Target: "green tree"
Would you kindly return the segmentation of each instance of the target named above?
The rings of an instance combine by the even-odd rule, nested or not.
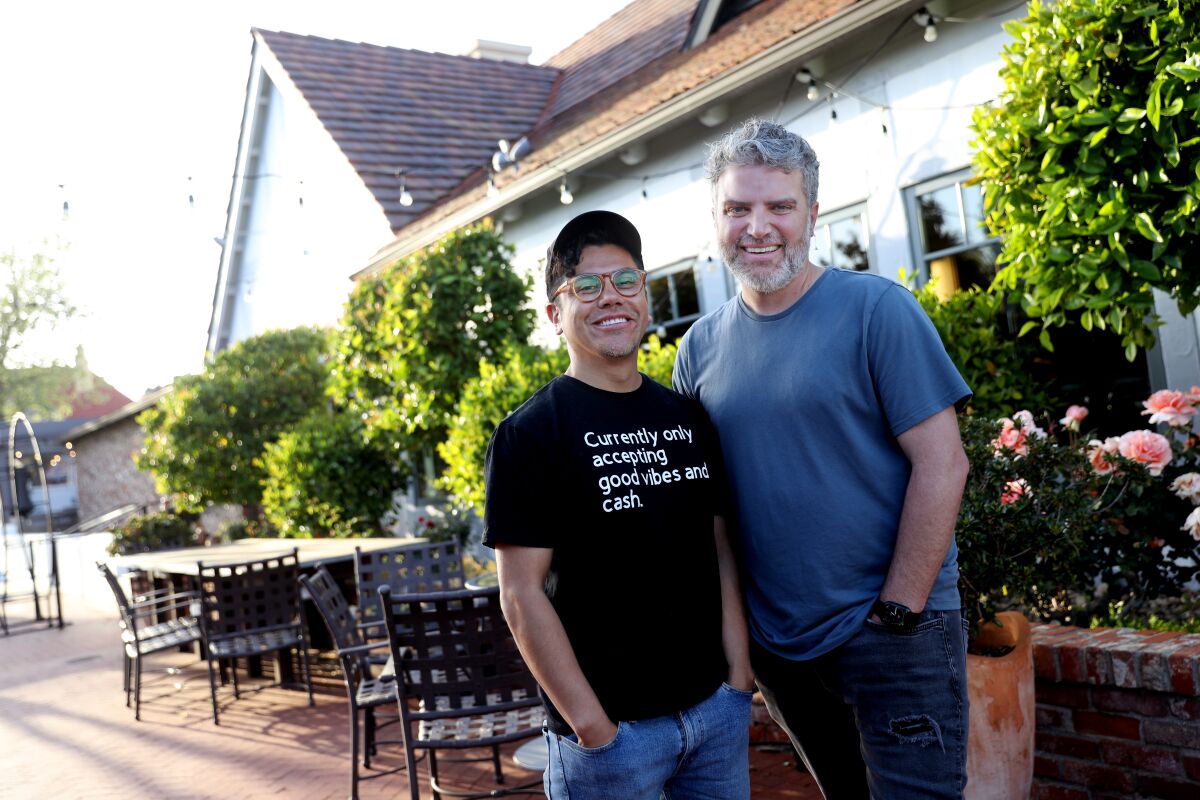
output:
[[[482,516],[484,505],[484,463],[487,446],[497,425],[542,386],[567,370],[569,359],[565,346],[550,351],[528,346],[508,347],[495,362],[485,360],[480,363],[478,376],[465,384],[447,439],[437,448],[446,466],[438,485],[448,493],[456,504],[469,508]],[[674,343],[663,344],[656,335],[651,335],[638,354],[639,370],[658,382],[669,387],[677,349]]]
[[[1022,334],[1041,327],[1041,342],[1051,348],[1050,329],[1077,321],[1085,330],[1110,329],[1120,336],[1129,360],[1154,341],[1153,287],[1166,291],[1186,314],[1200,304],[1200,273],[1188,263],[1200,242],[1200,16],[1192,0],[1063,0],[1047,5],[1034,0],[1025,19],[1004,24],[1013,40],[1004,48],[1001,75],[1005,85],[997,104],[977,110],[973,123],[976,168],[984,184],[988,226],[1004,239],[998,285],[1013,291],[1031,320],[1022,327]]]
[[[457,230],[425,250],[401,260],[379,276],[361,282],[351,294],[340,331],[330,391],[335,401],[363,419],[368,440],[380,437],[412,459],[434,455],[437,444],[445,439],[464,383],[479,374],[480,360],[496,358],[507,346],[526,344],[536,317],[527,304],[530,285],[509,266],[513,250],[486,224]]]
[[[136,459],[139,467],[154,474],[158,491],[177,496],[181,508],[200,509],[207,503],[241,504],[255,515],[262,496],[262,482],[266,475],[262,459],[263,448],[324,403],[328,368],[329,334],[313,327],[269,332],[243,341],[216,355],[203,373],[177,379],[173,391],[137,418],[146,434],[145,446]]]
[[[69,410],[62,400],[70,394],[75,376],[71,369],[57,364],[35,365],[23,362],[22,349],[37,337],[43,337],[60,324],[74,316],[77,310],[68,298],[64,284],[54,264],[54,256],[47,252],[37,252],[27,256],[11,250],[0,254],[0,278],[3,282],[0,297],[0,411],[6,420],[15,411],[23,411],[33,418],[54,418]]]
[[[390,450],[376,440],[373,444],[365,442],[361,420],[355,415],[318,409],[275,441],[266,445],[263,460],[266,475],[263,486],[262,502],[266,518],[284,536],[307,538],[326,536],[367,536],[379,534],[380,518],[392,507],[392,493],[398,486],[397,463]]]
[[[990,417],[1000,417],[1019,408],[1044,408],[1057,406],[1057,400],[1049,396],[1044,385],[1028,368],[1037,345],[1023,340],[1014,340],[1008,332],[1004,299],[999,292],[986,292],[974,287],[956,292],[944,300],[938,297],[935,280],[930,280],[914,294],[936,328],[948,354],[974,394],[970,403],[971,411]]]

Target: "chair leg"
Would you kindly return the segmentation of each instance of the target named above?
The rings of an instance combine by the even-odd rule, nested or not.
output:
[[[492,758],[495,777],[495,782],[498,784],[504,784],[504,777],[502,771],[499,747],[498,745],[492,745]]]
[[[432,800],[441,800],[441,796],[437,789],[438,781],[436,752],[432,747],[428,752],[428,757],[430,773],[430,780]],[[410,783],[414,782],[410,780]]]
[[[140,721],[140,700],[142,680],[142,658],[140,654],[135,659],[135,683],[134,694],[135,716],[135,721]]]
[[[230,660],[230,671],[234,692],[235,699],[240,699],[240,691],[237,673],[237,658],[235,657]]]
[[[314,705],[314,701],[312,685],[311,665],[309,660],[306,640],[302,636],[300,644],[302,667],[304,672],[305,680],[308,696],[308,703],[310,707]]]
[[[357,787],[359,778],[358,771],[359,731],[358,712],[352,697],[350,703],[351,753],[351,800],[358,800]]]
[[[217,680],[213,662],[213,657],[210,651],[209,657],[205,660],[207,661],[212,705],[213,709],[214,724],[219,726],[219,717],[217,697]]]
[[[125,702],[127,708],[131,707],[132,687],[132,674],[133,664],[127,653],[123,653],[123,687],[125,694]]]
[[[364,728],[365,732],[364,741],[364,767],[370,768],[370,757],[376,754],[376,746],[375,742],[376,734],[376,725],[373,707],[369,707],[364,710]]]
[[[404,733],[405,745],[406,772],[410,791],[410,800],[421,800],[420,793],[420,786],[417,776],[415,754],[408,740],[409,732],[407,728],[407,722],[404,722],[405,729]],[[433,750],[429,750],[431,755]]]

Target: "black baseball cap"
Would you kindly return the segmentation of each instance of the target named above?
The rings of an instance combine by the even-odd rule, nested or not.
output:
[[[548,274],[553,266],[563,261],[568,255],[577,250],[577,243],[586,235],[600,230],[609,242],[626,250],[640,267],[643,263],[641,250],[642,246],[640,234],[634,225],[626,218],[614,212],[603,210],[584,212],[570,220],[561,230],[547,252],[547,268]]]

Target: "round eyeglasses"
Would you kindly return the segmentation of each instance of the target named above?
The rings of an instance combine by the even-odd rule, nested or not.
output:
[[[580,301],[587,303],[597,300],[602,293],[605,279],[609,281],[618,294],[627,297],[633,297],[640,293],[645,285],[646,273],[640,269],[624,268],[608,274],[595,274],[585,273],[574,276],[562,284],[554,293],[551,299],[556,298],[569,288]]]

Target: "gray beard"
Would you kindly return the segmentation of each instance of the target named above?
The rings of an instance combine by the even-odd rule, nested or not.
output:
[[[783,260],[777,268],[771,271],[753,270],[742,262],[742,253],[736,243],[730,246],[723,243],[720,247],[722,258],[740,285],[761,294],[770,294],[778,291],[789,285],[799,274],[808,260],[811,239],[807,231],[796,244],[784,243]]]

